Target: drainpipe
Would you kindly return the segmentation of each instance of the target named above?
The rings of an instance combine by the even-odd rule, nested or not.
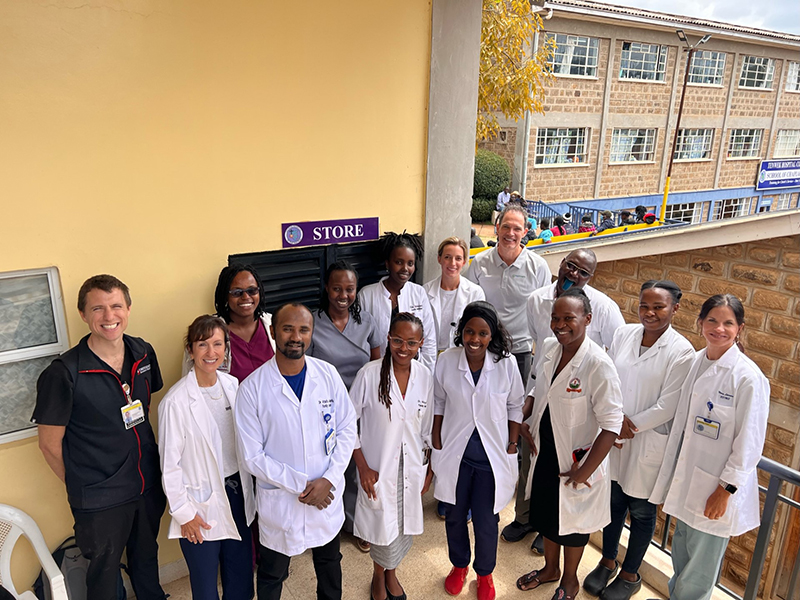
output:
[[[523,143],[520,170],[520,176],[519,191],[522,197],[526,199],[527,177],[529,150],[531,122],[531,111],[527,110],[524,116],[524,124]],[[533,57],[538,47],[540,33],[538,29],[534,35],[531,53],[531,57]],[[553,16],[553,9],[548,7],[547,14],[541,19],[548,20]]]

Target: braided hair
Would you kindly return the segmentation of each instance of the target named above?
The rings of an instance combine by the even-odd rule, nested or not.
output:
[[[358,274],[354,267],[348,262],[344,260],[337,260],[328,267],[324,276],[324,284],[326,288],[332,274],[337,271],[345,271],[354,273],[356,281],[356,289],[358,286]],[[358,325],[362,323],[361,314],[361,307],[358,295],[356,294],[355,299],[348,309],[350,314]],[[328,313],[330,302],[327,291],[324,290],[320,300],[320,305],[318,311],[320,316],[324,313]]]
[[[266,300],[262,281],[254,267],[247,265],[234,264],[224,267],[220,272],[214,295],[214,302],[216,314],[223,318],[228,325],[231,321],[230,310],[228,303],[230,288],[235,277],[241,272],[246,271],[250,273],[255,280],[259,293],[259,301],[254,313],[254,320],[257,321],[266,312]]]
[[[390,375],[391,363],[391,352],[388,344],[381,365],[378,397],[380,402],[386,406],[389,411],[389,418],[391,421],[391,406],[392,402],[390,397],[391,379]],[[424,328],[421,320],[411,313],[403,312],[399,312],[392,317],[389,330],[390,335],[396,323],[410,323],[417,326],[424,338]]]
[[[384,262],[390,260],[391,255],[395,248],[400,247],[408,247],[414,252],[416,261],[420,261],[424,253],[424,249],[422,236],[418,234],[408,233],[404,229],[403,233],[385,232],[379,241],[379,250],[380,256]]]

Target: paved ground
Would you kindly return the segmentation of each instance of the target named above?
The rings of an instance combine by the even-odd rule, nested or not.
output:
[[[412,549],[398,570],[398,575],[410,599],[430,600],[449,597],[443,589],[443,581],[450,568],[447,554],[444,525],[435,515],[435,501],[430,493],[425,499],[425,533],[415,539]],[[543,566],[544,559],[529,552],[533,536],[529,536],[518,544],[499,543],[498,562],[494,577],[498,598],[526,598],[530,600],[550,600],[556,588],[556,583],[547,584],[533,592],[519,592],[515,586],[516,579],[525,572]],[[360,553],[348,536],[342,538],[344,600],[368,600],[372,565],[369,555]],[[292,560],[290,576],[284,587],[283,598],[287,600],[313,600],[315,596],[315,580],[310,551]],[[189,600],[191,596],[187,578],[165,585],[165,591],[171,595],[171,600]],[[586,550],[579,573],[582,579],[596,564],[600,554],[591,544]],[[476,583],[474,571],[470,571],[465,589],[459,597],[465,599],[476,598]],[[646,585],[633,600],[643,600],[661,597]],[[513,518],[513,503],[501,513],[500,527],[506,524]],[[583,590],[578,597],[587,600],[592,598]]]

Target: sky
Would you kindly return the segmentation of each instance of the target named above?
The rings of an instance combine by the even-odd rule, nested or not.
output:
[[[608,3],[658,11],[672,14],[702,18],[782,32],[800,34],[800,2],[796,0],[772,0],[766,1],[738,0],[652,0],[601,0]]]

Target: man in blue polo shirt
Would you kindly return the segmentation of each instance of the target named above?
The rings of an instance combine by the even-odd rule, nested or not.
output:
[[[66,485],[68,499],[75,521],[75,538],[82,552],[90,561],[87,577],[88,597],[94,600],[116,600],[120,559],[126,549],[132,586],[138,600],[162,600],[165,595],[159,583],[157,533],[166,502],[162,489],[157,446],[148,416],[152,394],[163,386],[157,359],[152,347],[142,339],[124,335],[130,312],[131,299],[127,285],[111,275],[97,275],[84,282],[78,295],[78,311],[91,332],[74,347],[55,360],[42,373],[37,384],[37,399],[32,421],[38,425],[39,446],[49,466]]]

